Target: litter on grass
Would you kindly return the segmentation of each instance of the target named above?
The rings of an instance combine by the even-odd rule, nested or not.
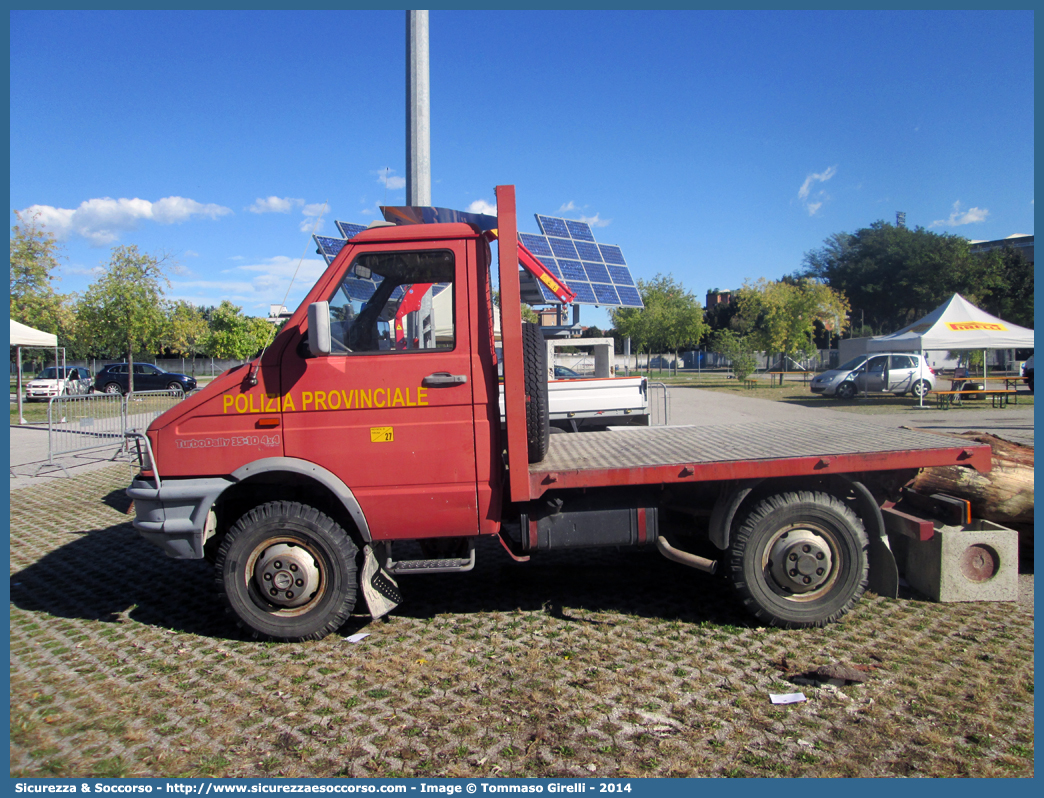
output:
[[[352,635],[346,638],[347,642],[352,643],[357,643],[361,642],[364,638],[368,637],[370,633],[365,633],[361,632]]]
[[[790,704],[803,702],[807,700],[804,694],[800,692],[795,693],[779,694],[769,694],[769,697],[772,704]]]

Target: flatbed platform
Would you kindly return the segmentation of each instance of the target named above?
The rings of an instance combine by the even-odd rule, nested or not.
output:
[[[990,447],[948,439],[944,436],[909,429],[891,428],[856,418],[839,421],[819,418],[814,421],[783,421],[716,426],[690,426],[619,429],[606,432],[552,435],[544,461],[529,465],[530,490],[535,497],[550,489],[687,482],[842,473],[952,465],[970,466],[983,473],[991,470]]]

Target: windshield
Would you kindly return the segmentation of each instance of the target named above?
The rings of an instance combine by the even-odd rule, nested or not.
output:
[[[48,367],[37,375],[36,379],[48,379],[65,378],[65,369],[61,369],[54,367]]]
[[[844,364],[838,367],[838,371],[850,371],[855,369],[866,361],[866,355],[860,355],[848,361]]]

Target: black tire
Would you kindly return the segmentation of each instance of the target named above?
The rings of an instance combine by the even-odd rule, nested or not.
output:
[[[840,384],[836,390],[835,394],[838,399],[845,400],[850,400],[854,398],[857,392],[854,382],[846,381]]]
[[[929,383],[925,380],[921,379],[921,380],[916,381],[912,387],[911,393],[917,398],[921,398],[927,395],[930,391]]]
[[[241,625],[260,638],[283,641],[319,639],[335,631],[347,620],[355,606],[358,580],[355,545],[342,527],[315,508],[295,502],[275,501],[253,508],[236,522],[222,541],[215,562],[217,586],[230,611]]]
[[[547,454],[550,430],[548,402],[547,369],[547,353],[545,340],[538,325],[530,323],[522,323],[522,339],[526,409],[526,425],[529,463],[541,462]]]
[[[862,524],[853,511],[837,498],[825,493],[802,491],[773,495],[758,503],[732,535],[729,557],[732,582],[746,608],[764,623],[789,628],[822,626],[846,614],[863,594],[868,584],[868,539]]]
[[[171,381],[167,386],[167,390],[175,394],[184,394],[185,392],[184,386],[180,383],[175,381]]]
[[[103,391],[108,394],[123,394],[124,392],[120,385],[114,382],[110,382],[104,386]]]

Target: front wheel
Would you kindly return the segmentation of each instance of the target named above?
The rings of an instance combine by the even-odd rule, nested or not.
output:
[[[836,390],[836,398],[844,400],[851,400],[856,394],[856,387],[854,383],[850,381],[840,383]]]
[[[930,386],[926,380],[919,380],[914,383],[912,390],[913,395],[918,398],[922,398],[928,394],[930,390]]]
[[[319,639],[335,631],[348,619],[355,605],[357,589],[357,548],[341,526],[315,508],[295,502],[274,501],[250,510],[229,530],[219,548],[215,564],[217,585],[229,609],[241,624],[263,639],[287,641]]]
[[[820,492],[801,491],[773,495],[758,503],[733,534],[729,558],[732,581],[745,606],[763,622],[788,628],[823,626],[848,612],[865,591],[868,581],[868,538],[861,522],[851,509],[836,497]]]
[[[176,395],[180,395],[184,393],[184,387],[179,382],[173,381],[168,384],[167,389],[170,392]]]

